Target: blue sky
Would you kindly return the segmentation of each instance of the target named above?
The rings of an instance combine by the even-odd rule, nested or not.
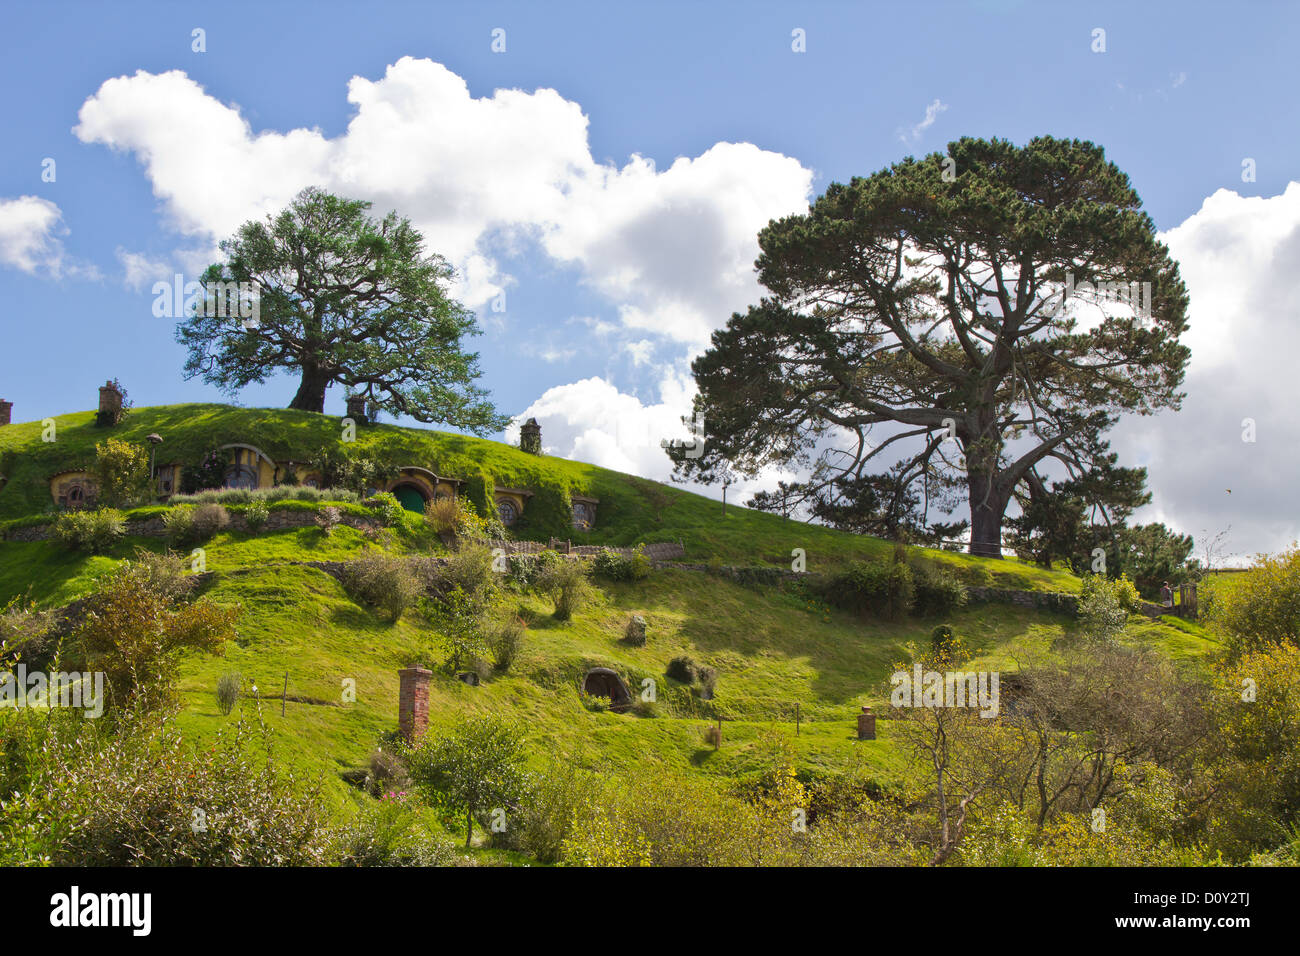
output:
[[[0,293],[5,301],[0,389],[22,421],[89,407],[104,379],[118,376],[139,405],[223,399],[212,387],[182,378],[183,351],[151,309],[151,282],[194,267],[228,229],[316,180],[409,215],[465,271],[464,300],[481,312],[483,380],[504,412],[537,414],[552,451],[664,478],[654,439],[689,406],[689,361],[730,313],[752,300],[753,233],[770,217],[795,211],[828,185],[971,135],[1025,141],[1039,133],[1093,139],[1129,175],[1159,228],[1181,238],[1193,300],[1193,354],[1215,353],[1188,378],[1217,403],[1121,433],[1117,448],[1150,467],[1160,502],[1150,513],[1194,533],[1232,520],[1207,487],[1255,498],[1234,524],[1240,550],[1280,547],[1297,534],[1293,508],[1280,524],[1275,507],[1297,472],[1287,394],[1259,384],[1260,368],[1297,341],[1291,332],[1258,355],[1245,350],[1295,318],[1257,305],[1289,294],[1281,286],[1297,202],[1285,195],[1300,156],[1296,103],[1296,4],[1041,4],[990,1],[909,6],[856,3],[434,3],[8,3],[0,14],[0,68],[5,135],[0,142]],[[1203,474],[1170,442],[1192,422],[1213,420],[1224,436],[1217,473]],[[286,405],[297,383],[285,375],[237,396],[246,405]],[[1246,414],[1265,422],[1256,449],[1233,446],[1235,423]],[[205,30],[206,53],[191,51],[193,29]],[[804,30],[807,52],[792,51],[793,30]],[[41,180],[44,159],[56,161],[55,182]],[[342,390],[332,389],[326,410],[342,411]],[[1105,29],[1105,53],[1093,52],[1095,28]],[[1242,162],[1254,159],[1255,182],[1242,181]],[[504,30],[505,52],[492,51],[494,29]]]

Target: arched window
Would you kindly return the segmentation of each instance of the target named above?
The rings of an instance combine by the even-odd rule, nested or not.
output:
[[[591,527],[592,521],[592,516],[590,506],[582,502],[577,502],[573,504],[572,522],[573,527],[578,530],[587,530]]]
[[[518,517],[518,509],[512,500],[508,499],[498,499],[497,504],[498,514],[503,524],[508,527],[513,525],[516,521]]]
[[[258,478],[257,471],[252,466],[239,464],[229,469],[226,474],[225,487],[235,489],[256,489],[258,485]]]

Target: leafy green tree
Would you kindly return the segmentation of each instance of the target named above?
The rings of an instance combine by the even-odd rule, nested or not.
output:
[[[1260,557],[1252,568],[1228,582],[1216,581],[1210,615],[1212,622],[1228,635],[1230,649],[1235,654],[1283,646],[1300,646],[1300,549],[1294,545],[1287,551],[1277,555]]]
[[[1064,560],[1078,574],[1092,571],[1094,549],[1101,547],[1108,557],[1105,571],[1113,576],[1128,568],[1129,545],[1126,523],[1134,510],[1150,501],[1152,495],[1145,489],[1146,472],[1145,468],[1123,468],[1116,465],[1117,456],[1111,453],[1086,472],[1068,480],[1053,482],[1050,488],[1032,468],[1016,497],[1022,513],[1007,520],[1010,544],[1021,558],[1050,568],[1055,560]]]
[[[476,814],[498,809],[505,810],[518,804],[526,792],[526,778],[523,768],[522,734],[517,726],[494,715],[466,717],[447,735],[432,741],[427,740],[411,753],[409,764],[411,778],[420,789],[430,796],[466,813],[467,826],[466,846],[470,846]]]
[[[708,423],[702,456],[678,459],[678,475],[710,482],[723,462],[751,476],[767,465],[827,464],[821,482],[861,475],[864,462],[904,458],[919,478],[939,468],[963,479],[970,509],[971,552],[999,558],[1003,516],[1013,493],[1033,467],[1053,458],[1078,475],[1108,455],[1104,434],[1122,412],[1145,414],[1178,405],[1189,350],[1181,342],[1188,299],[1177,269],[1125,175],[1093,143],[1040,136],[1022,148],[1001,140],[963,139],[921,160],[907,159],[869,177],[832,185],[807,213],[772,222],[759,234],[758,274],[769,295],[714,333],[710,349],[692,364],[699,391],[693,412]],[[877,424],[897,427],[881,441],[870,433]]]
[[[148,497],[150,476],[150,454],[142,447],[125,441],[110,438],[105,442],[96,445],[95,475],[98,485],[98,498],[101,504],[118,507],[136,504]]]
[[[220,300],[225,294],[217,283],[249,283],[259,299],[258,322],[215,314],[223,309],[200,308],[177,325],[177,340],[189,348],[186,377],[199,377],[232,393],[281,369],[298,371],[302,380],[290,408],[322,412],[327,387],[340,382],[353,394],[366,395],[369,405],[425,422],[440,422],[483,434],[502,428],[509,419],[497,414],[485,391],[473,384],[480,374],[477,353],[462,352],[461,338],[480,333],[472,313],[447,295],[445,287],[455,273],[442,257],[425,252],[423,236],[393,211],[379,221],[365,214],[371,205],[308,187],[280,214],[263,222],[249,221],[220,246],[229,261],[206,270],[202,281],[212,297]]]
[[[1141,595],[1153,598],[1157,595],[1163,582],[1167,580],[1174,586],[1184,583],[1190,579],[1192,574],[1189,558],[1194,546],[1194,539],[1189,535],[1182,535],[1172,531],[1161,522],[1122,529],[1119,535],[1122,569],[1132,578]]]

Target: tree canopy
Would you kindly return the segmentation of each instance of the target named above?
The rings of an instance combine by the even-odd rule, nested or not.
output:
[[[1112,462],[1104,434],[1123,412],[1143,414],[1177,406],[1189,350],[1178,340],[1186,328],[1187,294],[1179,273],[1126,176],[1093,143],[1040,137],[1021,148],[1002,140],[963,139],[921,160],[910,158],[868,177],[831,185],[806,213],[771,222],[759,235],[758,278],[769,294],[713,334],[711,347],[692,364],[699,390],[693,413],[707,421],[708,440],[700,458],[678,458],[678,477],[712,481],[727,467],[752,476],[766,466],[797,463],[811,470],[803,491],[809,499],[858,490],[875,469],[921,489],[925,509],[933,492],[958,479],[969,502],[972,553],[1000,557],[1002,519],[1015,490],[1052,459],[1073,479]],[[872,433],[877,426],[895,426],[886,436]]]
[[[177,325],[177,340],[190,349],[185,372],[233,393],[280,370],[298,371],[302,380],[290,408],[322,412],[326,390],[335,382],[367,398],[367,404],[424,422],[439,422],[485,434],[506,424],[475,381],[480,375],[476,354],[462,351],[461,338],[481,333],[472,313],[449,296],[445,288],[455,273],[442,256],[425,252],[423,236],[394,211],[377,221],[366,213],[371,204],[308,187],[279,215],[243,224],[235,236],[220,243],[227,262],[209,267],[202,279],[211,301],[220,302],[226,283],[246,284],[259,304],[256,322],[228,317],[224,308],[198,307]]]

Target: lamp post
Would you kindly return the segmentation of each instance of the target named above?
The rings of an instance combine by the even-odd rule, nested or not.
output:
[[[155,481],[155,470],[156,448],[164,439],[156,433],[150,433],[147,438],[151,445],[151,456],[150,477],[151,483]]]

